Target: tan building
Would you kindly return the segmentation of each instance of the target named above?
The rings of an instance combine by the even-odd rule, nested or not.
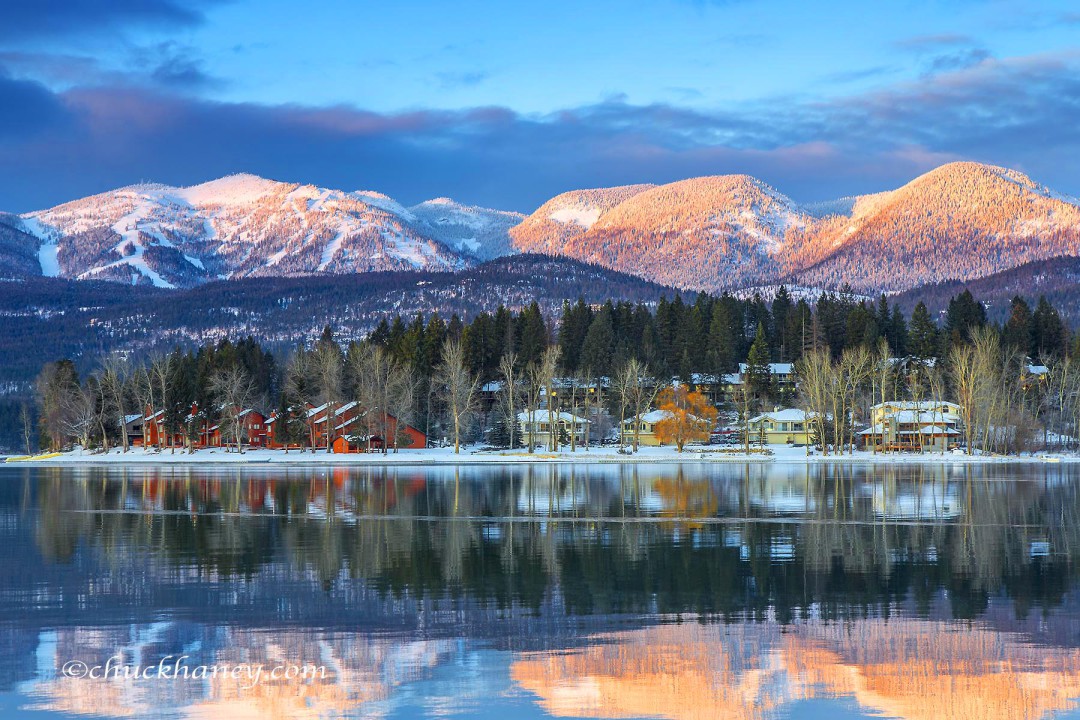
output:
[[[534,417],[530,417],[530,413],[525,411],[518,413],[518,424],[521,441],[526,444],[530,442],[530,429],[532,433],[531,443],[542,448],[550,445],[552,421],[554,419],[555,432],[560,444],[568,444],[572,432],[576,443],[584,443],[588,420],[582,417],[576,416],[568,412],[561,411],[550,414],[547,409],[536,410]]]
[[[811,430],[805,410],[794,408],[777,409],[770,413],[765,413],[752,418],[748,422],[751,442],[762,440],[767,444],[808,445],[811,440]]]
[[[623,420],[622,429],[625,443],[633,443],[636,424],[638,427],[638,444],[644,446],[663,446],[656,433],[656,425],[669,416],[669,412],[661,410],[653,410],[636,417],[627,418]]]
[[[871,426],[859,433],[864,448],[881,450],[938,452],[955,447],[961,435],[959,430],[961,406],[948,401],[894,401],[875,405],[870,410]]]

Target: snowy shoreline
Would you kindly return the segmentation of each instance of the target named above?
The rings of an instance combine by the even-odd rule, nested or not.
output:
[[[956,454],[875,454],[864,451],[841,455],[806,455],[804,448],[774,447],[771,455],[732,453],[722,453],[710,448],[693,448],[681,453],[670,447],[647,447],[634,454],[621,454],[610,448],[558,452],[486,451],[464,449],[456,455],[451,448],[432,448],[420,450],[405,450],[385,455],[370,453],[337,454],[255,449],[243,453],[227,452],[222,448],[204,449],[191,453],[134,449],[124,453],[116,448],[107,453],[74,451],[66,453],[27,457],[15,456],[7,460],[7,465],[60,466],[106,464],[149,465],[255,465],[424,466],[512,464],[618,464],[699,463],[809,464],[832,463],[863,464],[979,464],[1080,462],[1080,456],[1050,453],[1030,456],[971,456]]]

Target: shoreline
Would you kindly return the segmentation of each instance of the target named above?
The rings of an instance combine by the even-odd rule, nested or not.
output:
[[[775,447],[771,455],[730,453],[696,449],[679,453],[673,448],[640,448],[637,454],[620,454],[609,449],[556,453],[464,450],[456,455],[450,448],[432,448],[421,450],[402,450],[395,454],[306,452],[254,449],[243,453],[227,452],[220,448],[198,450],[194,453],[133,449],[125,453],[115,448],[108,453],[73,451],[32,456],[12,456],[5,459],[5,464],[12,467],[25,466],[38,467],[108,465],[153,466],[188,465],[290,466],[448,466],[535,464],[547,465],[662,464],[887,464],[920,465],[1069,463],[1080,462],[1080,455],[1050,453],[1027,456],[971,456],[960,454],[875,454],[864,451],[841,455],[806,455],[801,448]]]

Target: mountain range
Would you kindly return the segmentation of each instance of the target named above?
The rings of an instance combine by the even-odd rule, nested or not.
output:
[[[979,279],[1035,261],[1080,254],[1080,201],[1042,186],[1015,170],[968,162],[946,164],[893,191],[802,205],[757,178],[741,175],[699,177],[661,185],[634,185],[567,192],[550,199],[529,215],[464,205],[444,197],[409,207],[374,191],[346,191],[275,181],[241,173],[187,188],[153,184],[134,185],[22,215],[0,214],[0,275],[10,278],[51,277],[154,285],[161,288],[188,288],[223,279],[351,274],[384,271],[460,272],[490,259],[524,253],[542,253],[584,261],[678,289],[716,291],[790,284],[814,288],[836,288],[846,283],[860,293],[903,292],[926,284]]]

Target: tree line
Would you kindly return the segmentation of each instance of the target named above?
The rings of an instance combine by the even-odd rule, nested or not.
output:
[[[471,317],[385,317],[364,340],[339,343],[329,325],[317,342],[275,354],[249,337],[139,359],[113,352],[83,379],[69,359],[47,364],[34,384],[41,446],[126,447],[125,419],[147,407],[162,410],[166,435],[183,435],[190,450],[204,421],[213,421],[239,450],[243,446],[241,410],[250,406],[278,416],[277,439],[313,451],[316,441],[306,410],[324,405],[330,413],[351,402],[381,410],[365,420],[369,434],[386,437],[386,450],[396,447],[392,429],[407,423],[457,446],[486,438],[495,445],[534,447],[535,437],[520,437],[519,412],[533,418],[543,411],[554,428],[560,408],[587,418],[594,434],[584,443],[607,436],[613,424],[648,411],[665,385],[675,379],[746,419],[773,403],[794,401],[791,388],[778,387],[767,365],[772,362],[794,363],[801,381],[801,405],[834,421],[831,428],[818,427],[819,444],[849,446],[860,409],[871,398],[930,396],[931,391],[956,399],[986,397],[1006,405],[969,418],[984,446],[1005,449],[1018,445],[993,429],[1020,408],[1032,422],[1053,417],[1060,440],[1073,417],[1071,388],[1079,346],[1054,307],[1041,298],[1034,309],[1017,296],[1008,320],[1000,326],[988,322],[985,307],[966,291],[954,297],[939,324],[920,302],[909,319],[884,296],[873,302],[847,291],[821,294],[812,304],[780,287],[773,298],[699,294],[692,300],[662,298],[654,307],[626,302],[565,303],[558,317],[545,316],[536,302],[516,311],[503,307]],[[965,353],[979,351],[979,383],[991,377],[1010,392],[972,389]],[[688,395],[672,392],[664,404],[677,416],[712,416],[694,397],[698,413],[687,413]],[[1024,370],[1029,359],[1053,368],[1040,384],[1037,404]],[[740,363],[747,365],[736,394],[724,393],[725,378],[738,371]],[[548,445],[577,444],[577,437],[551,432]],[[685,428],[669,429],[668,436],[681,438]],[[332,443],[336,429],[331,425],[323,442]]]

